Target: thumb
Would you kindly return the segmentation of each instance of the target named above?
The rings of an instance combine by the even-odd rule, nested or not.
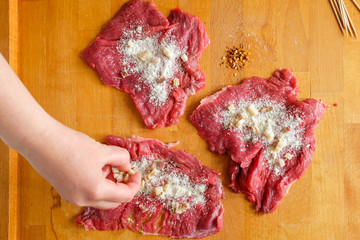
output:
[[[106,182],[103,186],[102,191],[103,189],[103,200],[120,203],[123,202],[128,202],[132,200],[132,199],[140,189],[141,181],[141,174],[137,173],[131,176],[130,176],[129,180],[126,184],[124,183],[116,183],[107,179],[105,180]]]

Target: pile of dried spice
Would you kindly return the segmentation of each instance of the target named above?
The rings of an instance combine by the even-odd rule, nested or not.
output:
[[[223,62],[219,65],[221,65],[225,64],[227,68],[229,68],[237,70],[241,70],[249,60],[249,58],[250,52],[245,51],[243,45],[241,44],[238,46],[234,46],[231,48],[227,48],[225,56],[222,57]]]

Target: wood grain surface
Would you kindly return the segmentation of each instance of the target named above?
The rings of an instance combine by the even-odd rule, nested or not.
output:
[[[0,172],[2,176],[0,178],[0,189],[2,190],[2,194],[0,196],[0,215],[3,216],[0,220],[0,239],[8,239],[8,231],[9,209],[9,160],[8,162],[9,156],[9,148],[0,140]],[[9,2],[5,1],[0,1],[0,52],[8,61],[9,59]]]
[[[181,141],[177,148],[182,149],[196,156],[206,165],[219,171],[224,185],[229,185],[228,173],[229,157],[216,155],[208,151],[206,142],[198,136],[196,130],[187,119],[203,98],[229,84],[237,84],[247,77],[254,76],[269,77],[277,68],[290,68],[298,78],[300,87],[299,99],[311,97],[322,100],[329,105],[337,103],[338,107],[330,106],[316,131],[317,148],[311,165],[300,181],[296,182],[275,212],[264,216],[257,214],[243,195],[234,193],[226,187],[224,226],[221,232],[206,239],[358,239],[360,235],[360,147],[360,42],[356,39],[347,39],[342,36],[328,1],[294,0],[203,0],[155,0],[156,6],[167,16],[171,8],[179,7],[199,17],[205,24],[211,40],[210,46],[204,51],[200,63],[207,77],[206,88],[188,99],[186,111],[176,126],[163,129],[149,130],[144,128],[140,115],[131,99],[127,94],[102,84],[95,73],[80,59],[80,53],[98,34],[101,28],[117,11],[125,1],[119,0],[108,1],[88,0],[25,0],[21,1],[11,0],[16,6],[11,12],[19,25],[14,24],[14,32],[9,44],[13,42],[16,49],[10,52],[14,59],[11,63],[26,86],[36,99],[50,114],[63,123],[100,141],[109,133],[125,137],[133,135],[158,139],[164,142]],[[63,201],[55,190],[20,156],[15,153],[13,159],[2,152],[0,157],[8,157],[13,167],[8,167],[9,173],[1,177],[15,176],[10,185],[10,209],[8,216],[9,234],[1,232],[0,238],[25,239],[166,239],[162,237],[146,236],[126,230],[111,232],[86,231],[74,224],[74,218],[81,209]],[[225,49],[241,42],[251,53],[251,62],[234,77],[235,71],[219,66]],[[355,26],[360,30],[360,13],[349,1],[345,1]],[[2,219],[5,211],[1,206]]]

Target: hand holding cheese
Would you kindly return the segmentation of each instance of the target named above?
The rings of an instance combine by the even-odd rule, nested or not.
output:
[[[100,144],[84,134],[68,128],[48,115],[34,99],[7,63],[0,53],[0,138],[8,145],[22,154],[39,173],[54,186],[65,200],[79,206],[92,206],[98,208],[114,208],[123,202],[130,201],[139,190],[141,178],[139,173],[132,175],[127,183],[116,183],[106,178],[113,166],[124,171],[130,170],[129,153],[122,148]]]

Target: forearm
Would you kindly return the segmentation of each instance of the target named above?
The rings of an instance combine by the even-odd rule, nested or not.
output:
[[[54,133],[54,131],[59,131],[65,127],[48,115],[34,99],[4,59],[0,54],[0,137],[5,143],[27,157],[29,155],[36,151],[37,154],[43,154],[37,150],[41,149],[41,145],[43,145],[43,141],[48,141]]]
[[[128,171],[130,167],[130,159],[128,151],[119,147],[107,146],[99,143],[84,134],[68,128],[48,115],[34,99],[4,59],[0,53],[0,139],[23,155],[41,175],[53,185],[67,201],[83,206],[88,205],[101,208],[115,208],[119,203],[132,199],[140,187],[141,175],[137,174],[131,176],[127,184],[114,182],[105,178],[111,171],[110,166],[115,166],[124,171]]]

